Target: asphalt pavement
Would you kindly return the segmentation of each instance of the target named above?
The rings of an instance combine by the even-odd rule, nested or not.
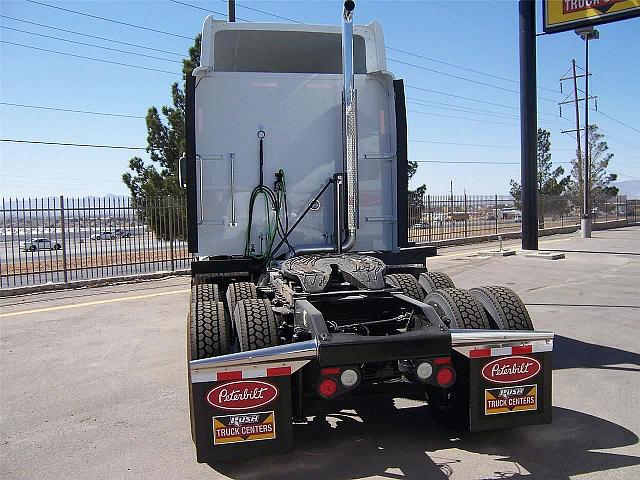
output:
[[[449,273],[460,288],[494,284],[513,287],[527,304],[537,330],[555,331],[553,387],[553,424],[482,433],[446,429],[433,420],[422,403],[401,399],[358,403],[350,410],[295,426],[295,450],[292,454],[212,466],[196,463],[189,427],[185,342],[185,324],[189,289],[188,279],[177,277],[139,283],[3,298],[0,302],[0,429],[1,479],[189,479],[339,479],[364,478],[413,479],[487,479],[510,478],[545,479],[640,479],[640,264],[640,226],[594,233],[592,240],[570,235],[541,238],[540,248],[565,252],[565,260],[526,258],[521,251],[510,257],[489,256],[482,251],[495,248],[495,244],[445,248],[427,262],[430,269]],[[506,242],[504,247],[516,247],[519,241]]]

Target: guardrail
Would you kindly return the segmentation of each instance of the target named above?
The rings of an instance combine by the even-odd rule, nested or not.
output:
[[[52,282],[60,282],[165,271],[171,271],[189,267],[192,256],[187,252],[186,237],[186,204],[183,198],[166,197],[135,199],[125,197],[87,198],[65,198],[61,196],[52,198],[2,199],[2,227],[0,231],[0,287],[14,287]]]

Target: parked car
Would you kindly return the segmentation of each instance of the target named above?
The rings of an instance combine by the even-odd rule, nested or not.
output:
[[[422,223],[417,223],[413,225],[413,228],[416,229],[428,229],[430,228],[430,224],[427,222],[420,222]]]
[[[122,229],[115,229],[114,232],[115,236],[121,238],[130,238],[132,235],[133,234],[129,231]]]
[[[30,240],[23,243],[22,250],[32,252],[44,250],[57,250],[61,249],[61,244],[46,238],[34,238]]]
[[[451,212],[446,216],[446,221],[451,222],[459,222],[466,221],[470,218],[469,217],[468,213],[464,212]]]
[[[110,231],[105,231],[95,234],[90,237],[93,240],[112,240],[116,238],[116,234]]]

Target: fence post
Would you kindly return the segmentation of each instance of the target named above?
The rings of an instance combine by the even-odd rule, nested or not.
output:
[[[496,234],[498,234],[498,204],[497,193],[494,197],[495,199],[494,208],[495,206],[494,213],[495,233]]]
[[[59,198],[60,202],[61,228],[62,244],[62,255],[63,275],[63,279],[64,283],[68,283],[67,263],[66,252],[67,248],[66,233],[65,219],[64,198],[61,194]]]
[[[169,217],[169,224],[170,246],[170,259],[171,271],[175,271],[174,254],[174,213],[172,200],[170,196],[167,196],[165,201],[168,206],[167,210]]]
[[[467,196],[465,192],[464,197],[464,237],[466,238],[468,235],[468,226],[467,217],[468,213],[467,204]]]
[[[428,228],[429,236],[429,240],[431,243],[432,239],[433,217],[432,212],[431,205],[431,201],[430,194],[428,194],[427,197],[427,210],[429,221],[429,230]]]

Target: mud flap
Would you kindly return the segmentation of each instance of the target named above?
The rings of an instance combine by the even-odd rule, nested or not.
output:
[[[195,441],[198,463],[212,463],[287,452],[293,450],[291,387],[291,376],[287,373],[286,375],[251,378],[229,375],[228,380],[193,383],[192,387],[195,424]]]
[[[460,384],[456,392],[459,403],[468,413],[468,422],[470,431],[481,431],[550,423],[552,418],[552,342],[533,342],[527,345],[454,349],[454,360]]]
[[[248,352],[241,352],[199,360],[193,360],[189,363],[192,425],[192,431],[197,453],[197,461],[201,463],[216,463],[252,457],[284,453],[293,450],[292,401],[291,377],[317,355],[317,345],[314,340],[295,344],[270,347]]]

